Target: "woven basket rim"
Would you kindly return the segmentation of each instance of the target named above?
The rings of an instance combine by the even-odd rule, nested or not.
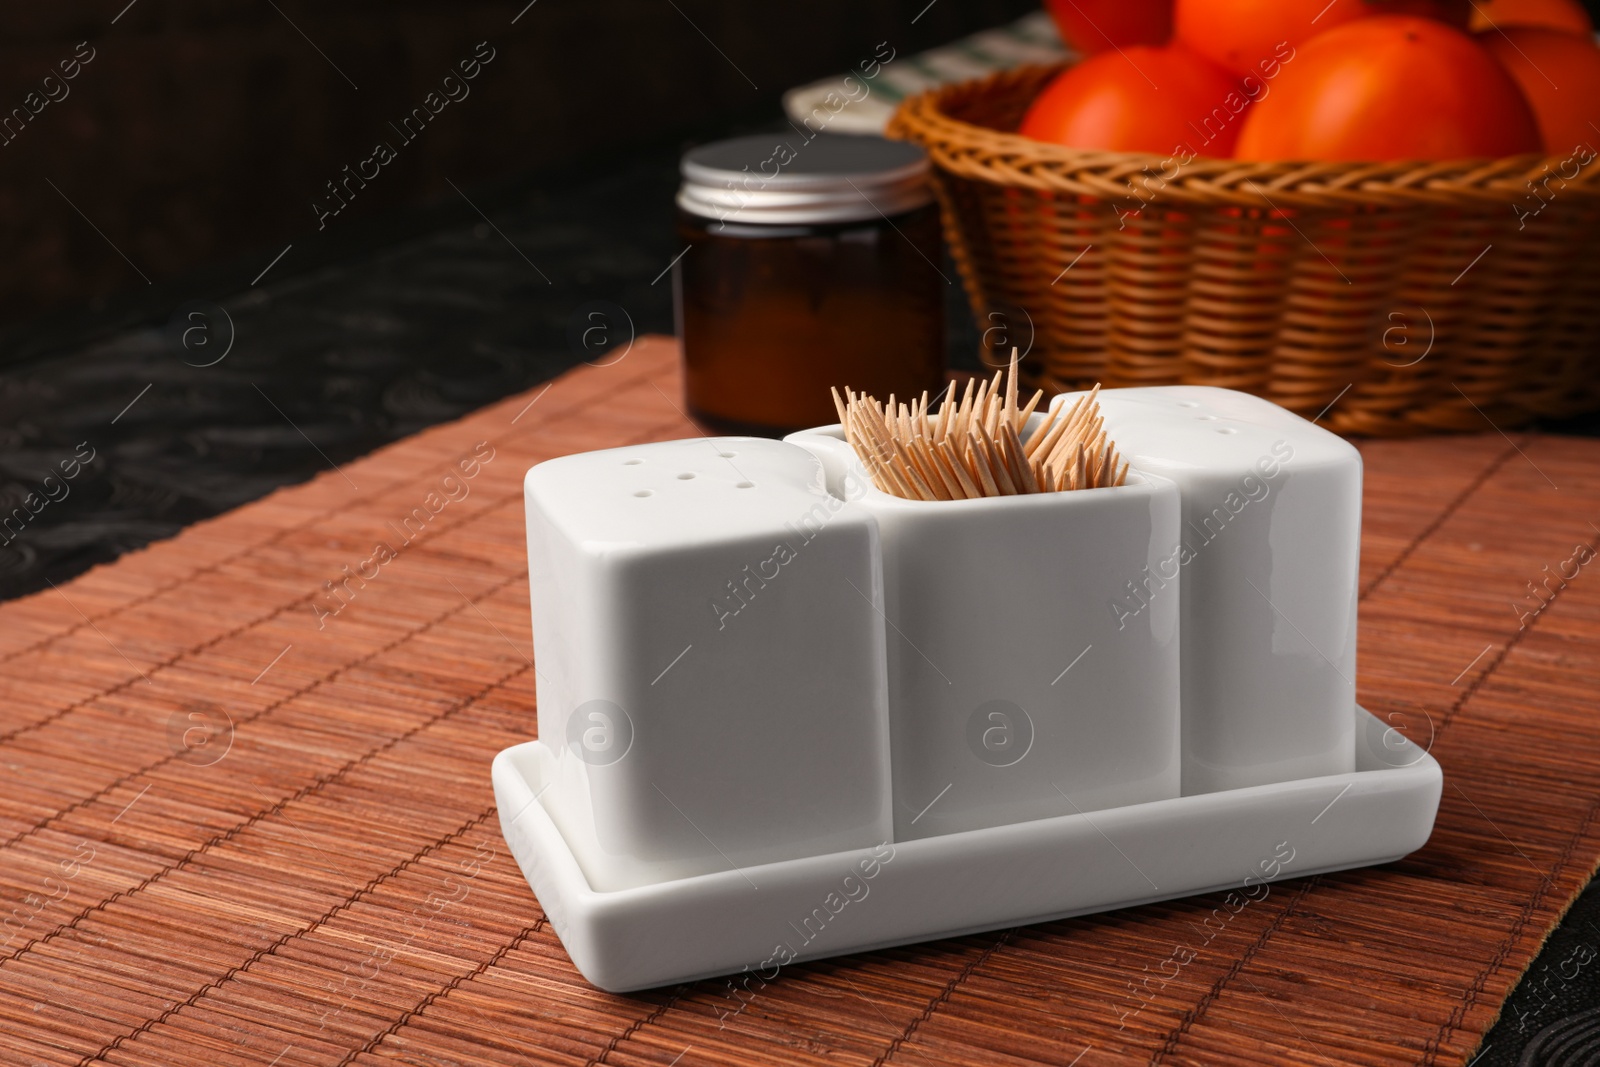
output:
[[[939,86],[902,101],[891,121],[888,134],[921,143],[938,167],[963,176],[1026,188],[1099,197],[1129,196],[1133,178],[1144,175],[1162,182],[1162,198],[1195,203],[1277,208],[1286,205],[1305,208],[1503,203],[1509,208],[1533,194],[1528,185],[1547,179],[1566,183],[1551,191],[1557,196],[1600,197],[1600,165],[1582,164],[1570,179],[1560,169],[1576,156],[1547,156],[1535,153],[1494,159],[1383,162],[1247,161],[1200,156],[1185,164],[1161,154],[1072,149],[952,117],[949,106],[990,94],[1022,92],[1054,76],[1069,63],[1019,66],[975,79]]]

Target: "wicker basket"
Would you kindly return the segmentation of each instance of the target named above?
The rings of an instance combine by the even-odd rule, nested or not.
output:
[[[1048,389],[1202,382],[1258,393],[1338,431],[1388,436],[1512,426],[1536,417],[1562,417],[1600,407],[1600,161],[1525,156],[1499,160],[1393,164],[1255,163],[1201,158],[1181,167],[1152,155],[1083,151],[1042,144],[1009,132],[1059,67],[1026,67],[930,91],[902,104],[889,134],[922,143],[932,158],[950,247],[979,321],[1020,307],[1033,326],[1031,374]]]

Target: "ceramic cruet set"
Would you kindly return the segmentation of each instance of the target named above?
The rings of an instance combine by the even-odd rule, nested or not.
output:
[[[783,439],[699,438],[571,455],[534,466],[525,482],[532,618],[538,681],[538,738],[500,753],[492,769],[505,838],[578,969],[598,987],[624,990],[1064,916],[1394,859],[1426,841],[1439,798],[1440,768],[1425,752],[1355,704],[1357,578],[1362,471],[1359,453],[1345,441],[1261,398],[1213,387],[1175,386],[1100,391],[1105,430],[1130,465],[1122,485],[947,501],[907,499],[879,488],[838,424]]]

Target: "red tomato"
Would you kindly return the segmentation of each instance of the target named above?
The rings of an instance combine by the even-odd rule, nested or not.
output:
[[[1240,76],[1271,77],[1266,70],[1313,36],[1354,20],[1384,14],[1409,14],[1440,19],[1465,27],[1468,13],[1467,0],[1176,0],[1175,23],[1177,40]]]
[[[1118,47],[1165,44],[1171,36],[1173,0],[1046,0],[1045,4],[1064,40],[1080,53],[1087,56]]]
[[[1271,90],[1251,107],[1239,136],[1236,157],[1251,160],[1389,161],[1489,158],[1539,151],[1540,142],[1533,114],[1515,82],[1484,48],[1464,33],[1437,21],[1410,16],[1377,16],[1347,23],[1305,42],[1291,61],[1286,61]]]
[[[1226,157],[1232,152],[1248,100],[1228,73],[1182,47],[1132,46],[1094,56],[1064,71],[1034,100],[1018,131],[1027,137],[1077,148],[1186,155]]]
[[[1515,27],[1478,33],[1479,40],[1517,82],[1535,114],[1545,152],[1553,155],[1570,153],[1579,143],[1594,144],[1600,133],[1600,51],[1591,38],[1551,29],[1535,27]]]
[[[1584,8],[1573,0],[1474,0],[1469,26],[1473,31],[1518,26],[1530,26],[1550,28],[1590,36],[1595,31],[1592,22]]]

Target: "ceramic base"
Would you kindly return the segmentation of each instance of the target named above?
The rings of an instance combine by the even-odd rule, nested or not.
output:
[[[748,970],[769,981],[782,964],[1073,916],[1213,891],[1236,890],[1231,911],[1270,892],[1261,883],[1396,860],[1422,846],[1431,832],[1443,781],[1438,762],[1363,709],[1356,708],[1356,771],[1069,815],[724,871],[613,892],[591,890],[567,844],[539,801],[548,753],[538,741],[508,748],[493,761],[493,782],[505,839],[579,972],[600,989],[622,992]]]

